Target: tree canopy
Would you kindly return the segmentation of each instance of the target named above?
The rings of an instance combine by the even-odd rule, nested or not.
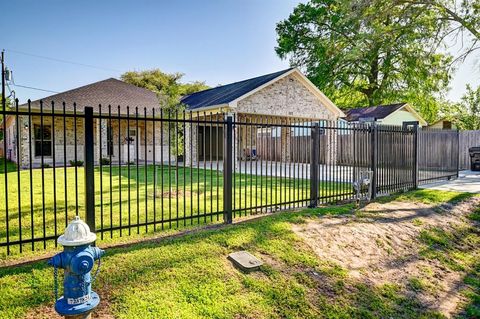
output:
[[[185,95],[189,94],[209,88],[203,81],[196,81],[189,83],[180,82],[184,75],[183,73],[165,73],[158,69],[151,69],[153,70],[137,71],[130,71],[121,75],[121,79],[126,82],[134,85],[148,89],[157,93],[162,104],[161,106],[167,109],[172,109],[176,110],[180,108],[180,98]]]
[[[407,5],[418,11],[428,11],[437,18],[443,28],[438,28],[436,34],[434,41],[438,44],[443,44],[446,38],[452,39],[463,48],[455,58],[454,62],[463,62],[467,56],[480,49],[480,0],[465,0],[461,1],[451,0],[395,0],[391,6]]]
[[[325,92],[340,107],[354,107],[404,101],[412,103],[428,121],[435,117],[437,105],[436,101],[445,91],[450,80],[449,65],[452,59],[448,54],[432,51],[435,36],[441,22],[436,14],[429,11],[420,11],[410,4],[399,4],[392,6],[385,1],[341,0],[312,0],[306,4],[299,4],[288,18],[277,24],[277,43],[276,52],[282,58],[288,58],[291,64],[301,68],[315,85]]]
[[[447,116],[459,129],[466,130],[480,130],[480,86],[474,89],[469,85],[467,85],[467,92],[463,96],[460,103],[454,104],[452,107],[448,108],[448,112]]]
[[[158,69],[142,71],[130,71],[121,75],[121,79],[126,82],[137,86],[145,88],[157,93],[160,101],[160,105],[164,111],[163,115],[167,117],[174,117],[178,115],[178,112],[184,110],[184,106],[180,102],[181,97],[189,94],[209,88],[203,81],[196,81],[189,83],[180,82],[184,75],[183,73],[165,73]],[[171,131],[178,132],[172,139],[172,146],[170,150],[173,155],[179,155],[183,154],[183,146],[184,142],[183,133],[183,124],[171,122],[169,124]]]

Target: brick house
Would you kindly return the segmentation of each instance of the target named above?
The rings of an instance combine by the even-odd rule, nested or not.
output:
[[[73,115],[75,102],[76,106],[76,114],[83,114],[85,106],[93,106],[94,114],[108,115],[108,106],[111,105],[111,114],[115,116],[126,116],[127,112],[133,117],[138,106],[139,118],[143,116],[146,107],[148,116],[152,113],[152,109],[160,109],[160,103],[155,93],[149,90],[132,85],[116,79],[111,78],[57,94],[25,104],[19,105],[19,111],[39,112],[43,106],[44,116],[20,116],[16,117],[11,115],[5,119],[7,148],[5,152],[6,158],[14,162],[19,163],[22,168],[28,167],[31,159],[34,167],[40,166],[42,154],[45,164],[52,165],[54,156],[56,164],[62,165],[76,159],[83,161],[84,155],[83,145],[84,137],[83,118],[77,118],[75,123],[74,117],[62,117],[63,113]],[[158,144],[154,147],[151,138],[153,129],[151,121],[146,123],[139,121],[138,126],[131,121],[130,125],[124,120],[111,120],[94,118],[95,160],[98,165],[100,158],[111,158],[113,163],[124,163],[137,160],[144,161],[146,156],[148,161],[152,161],[154,148],[156,153],[156,158],[160,158],[160,152],[163,152],[164,159],[168,159],[169,149],[165,142],[160,148]],[[130,147],[130,158],[126,159],[127,147]],[[157,135],[161,131],[159,123],[155,128]],[[139,151],[132,145],[138,139]],[[52,112],[60,116],[52,117]],[[17,153],[17,141],[21,141],[19,145]],[[43,148],[41,145],[43,138]]]
[[[345,120],[352,123],[364,121],[374,121],[380,124],[401,126],[405,122],[418,122],[420,127],[424,127],[428,125],[427,123],[416,110],[407,103],[403,102],[404,103],[399,103],[360,108],[355,108],[345,111],[346,115]]]
[[[183,97],[182,102],[193,113],[193,117],[200,119],[205,117],[209,118],[210,114],[225,113],[234,114],[236,120],[242,122],[255,121],[260,122],[260,118],[274,119],[277,123],[286,124],[305,123],[322,120],[334,121],[346,115],[295,67],[281,71],[197,92]],[[195,161],[207,160],[213,156],[207,152],[214,152],[214,158],[221,158],[223,153],[223,127],[213,127],[195,123],[186,126],[188,131],[185,137],[186,146],[193,145],[186,148],[186,157],[187,163],[191,158]],[[248,136],[252,134],[257,135],[264,133],[267,129],[259,127],[255,130],[242,131],[245,127],[236,129],[234,145],[239,148],[235,154],[240,154],[236,160],[243,160],[250,149],[256,149],[256,137]],[[266,132],[270,134],[278,134],[288,150],[291,134],[295,134],[291,128],[278,127],[275,132]],[[287,160],[290,152],[285,151],[282,160]],[[333,145],[329,145],[331,149],[336,149]],[[209,145],[211,140],[213,145]]]
[[[278,124],[310,123],[314,121],[328,120],[334,121],[346,115],[336,106],[295,67],[281,71],[197,92],[184,97],[181,101],[199,122],[187,122],[185,129],[186,161],[189,165],[204,160],[212,159],[212,155],[206,152],[215,153],[215,159],[223,158],[223,125],[203,125],[200,120],[206,116],[217,117],[224,113],[234,114],[237,122],[254,122],[267,117]],[[39,167],[42,155],[45,163],[51,165],[55,157],[55,163],[60,165],[76,159],[83,160],[83,118],[77,118],[76,125],[72,117],[57,116],[53,122],[51,112],[63,114],[63,102],[65,102],[65,114],[74,114],[74,101],[78,115],[83,112],[84,106],[93,106],[95,115],[100,113],[99,103],[102,115],[108,115],[108,105],[111,105],[111,114],[115,116],[134,116],[135,108],[139,107],[139,117],[143,117],[143,108],[147,109],[147,116],[151,116],[152,108],[156,115],[160,114],[160,103],[155,93],[115,79],[107,79],[54,95],[42,99],[44,112],[42,129],[42,118],[38,116],[10,116],[6,117],[7,158],[28,168],[31,156],[33,166]],[[98,165],[101,158],[112,158],[112,163],[124,163],[137,160],[152,162],[155,149],[155,159],[175,161],[168,145],[168,138],[163,138],[163,145],[159,145],[157,138],[154,147],[152,139],[153,132],[152,121],[145,122],[132,120],[111,120],[94,118],[95,160]],[[285,127],[270,130],[259,126],[246,131],[245,127],[235,128],[235,140],[237,160],[245,159],[246,152],[256,148],[257,136],[265,133],[277,136],[285,147],[285,151],[289,149],[290,137],[294,135],[295,131]],[[30,102],[31,112],[37,112],[41,109],[40,100]],[[162,129],[156,120],[155,135],[159,136]],[[328,148],[336,151],[335,139],[332,138]],[[284,161],[289,159],[289,150],[281,153]],[[19,110],[28,111],[29,104],[19,105]],[[139,150],[133,147],[131,139],[139,141]],[[164,127],[163,136],[167,135],[168,130]],[[17,137],[17,123],[18,123],[19,140]],[[126,157],[129,148],[131,157]],[[17,157],[17,139],[19,144]]]

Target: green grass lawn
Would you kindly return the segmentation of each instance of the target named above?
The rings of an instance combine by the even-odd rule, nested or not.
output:
[[[223,222],[223,174],[214,170],[194,169],[178,167],[156,166],[157,188],[154,182],[155,168],[151,165],[138,167],[131,165],[121,167],[112,166],[111,175],[109,166],[95,168],[95,209],[97,230],[100,239],[111,241],[119,241],[120,230],[98,232],[102,228],[111,228],[146,223],[151,224],[121,230],[121,236],[137,236],[152,233],[156,230],[175,228],[183,228],[204,223]],[[5,173],[0,174],[0,241],[5,243],[7,235],[7,219],[9,241],[22,239],[37,238],[61,234],[69,221],[78,213],[84,220],[84,172],[82,167],[53,168],[33,169],[31,180],[29,170],[20,170],[19,175],[13,163],[8,163],[7,177],[8,189],[8,220],[5,208]],[[234,174],[234,200],[235,217],[274,210],[305,206],[309,197],[310,180],[264,177],[242,174]],[[324,193],[349,192],[349,185],[340,183],[322,183],[320,187]],[[51,240],[45,243],[35,242],[34,249],[52,248],[55,242]],[[301,202],[287,205],[277,204],[301,199]],[[22,247],[25,252],[32,249],[32,244],[26,244]],[[12,247],[11,254],[19,253],[19,245]],[[1,247],[0,258],[6,255],[6,247]],[[253,208],[266,205],[270,208],[261,210]]]
[[[161,241],[135,244],[129,247],[109,249],[103,259],[100,275],[94,287],[103,299],[97,313],[120,318],[444,318],[441,314],[425,309],[416,296],[405,292],[405,287],[388,283],[377,285],[361,282],[349,276],[348,271],[318,258],[305,242],[292,231],[292,226],[325,215],[353,214],[353,205],[343,205],[304,210],[296,213],[281,213],[248,222]],[[43,261],[28,265],[0,269],[0,318],[20,318],[27,316],[38,318],[52,318],[53,294],[53,277],[51,268]],[[450,267],[451,260],[458,260],[467,274],[465,281],[470,302],[465,307],[465,318],[478,318],[480,302],[480,285],[478,252],[463,250],[459,238],[479,241],[480,234],[473,229],[468,229],[461,237],[454,234],[428,233],[422,235],[426,250],[425,257],[445,260],[445,267]],[[226,258],[229,253],[237,250],[247,250],[265,261],[260,271],[246,274],[236,270]],[[427,196],[430,203],[458,200],[459,194],[423,191],[404,194],[399,200],[411,200]],[[422,290],[423,284],[420,280],[413,281],[408,284]],[[446,247],[442,239],[444,235],[451,239]],[[472,212],[472,220],[478,217],[478,212]]]

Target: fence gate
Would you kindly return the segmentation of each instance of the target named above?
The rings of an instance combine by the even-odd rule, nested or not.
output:
[[[376,162],[374,172],[376,187],[376,194],[386,194],[403,190],[412,189],[416,187],[416,155],[417,134],[417,130],[416,126],[403,128],[399,126],[385,125],[379,125],[374,127],[371,137],[374,142],[374,153],[372,161]]]
[[[418,169],[419,183],[423,184],[437,180],[448,179],[458,177],[459,163],[459,132],[456,130],[448,130],[427,129],[418,131]]]

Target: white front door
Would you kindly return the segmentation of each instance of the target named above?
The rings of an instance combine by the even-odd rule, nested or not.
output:
[[[137,159],[137,154],[141,154],[140,150],[138,149],[137,151],[137,140],[138,142],[138,148],[140,148],[140,144],[138,138],[138,128],[134,128],[130,127],[127,132],[126,142],[124,146],[123,157],[125,163],[131,162],[135,162]]]

